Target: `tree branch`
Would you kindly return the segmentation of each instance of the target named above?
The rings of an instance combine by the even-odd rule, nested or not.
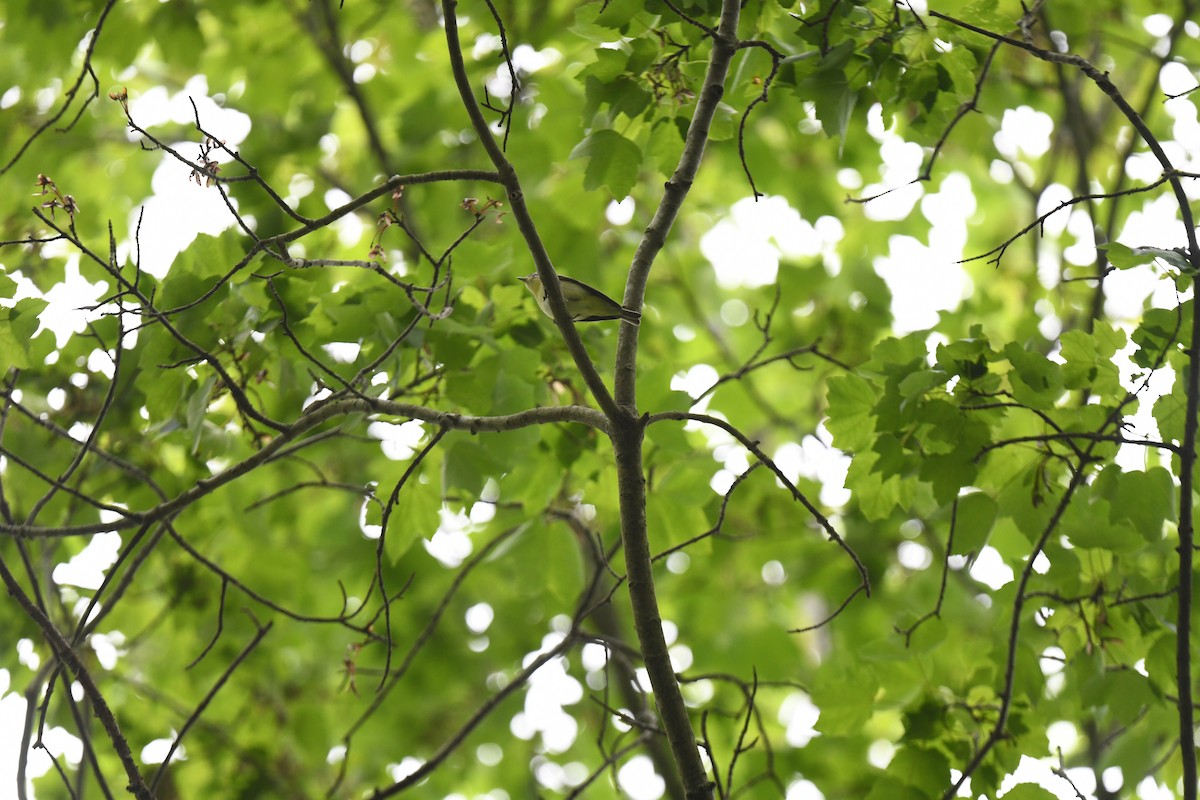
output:
[[[326,422],[351,413],[375,413],[417,419],[454,430],[463,430],[471,433],[508,431],[546,423],[578,422],[608,433],[609,423],[599,411],[579,406],[561,406],[532,409],[505,416],[483,417],[466,416],[419,406],[363,397],[330,400],[315,404],[293,424],[285,427],[280,434],[244,460],[206,479],[199,480],[190,488],[168,500],[142,511],[123,511],[122,518],[114,521],[61,526],[38,526],[0,521],[0,534],[23,538],[59,538],[128,529],[149,522],[169,518],[208,494],[266,463],[302,434]]]
[[[617,406],[600,376],[575,328],[561,292],[558,276],[526,204],[523,190],[514,166],[496,142],[475,98],[466,70],[459,38],[456,12],[457,0],[441,0],[447,44],[453,74],[462,102],[477,136],[499,174],[520,231],[533,260],[549,301],[555,322],[580,373],[602,410],[611,418],[618,414]],[[623,329],[637,328],[631,325],[622,325]]]
[[[731,61],[738,48],[737,31],[741,5],[733,0],[723,0],[720,22],[713,37],[713,46],[702,89],[685,138],[685,144],[675,171],[665,185],[664,192],[653,217],[642,235],[630,266],[623,302],[623,306],[640,312],[643,306],[648,279],[655,259],[662,248],[697,174],[704,152],[713,118],[724,93],[724,85]],[[615,368],[615,386],[616,402],[623,408],[636,409],[636,372],[639,331],[637,326],[622,325],[619,332]]]
[[[0,579],[5,585],[9,594],[16,600],[30,619],[37,625],[59,661],[69,667],[92,704],[95,715],[100,719],[130,782],[130,788],[137,800],[154,800],[155,796],[138,769],[127,740],[122,732],[116,719],[95,681],[74,650],[45,613],[34,604],[19,584],[3,559],[0,559]]]

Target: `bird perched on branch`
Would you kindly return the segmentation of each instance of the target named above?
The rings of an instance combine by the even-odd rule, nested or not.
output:
[[[641,315],[637,312],[621,305],[600,291],[575,279],[559,275],[559,284],[569,313],[574,321],[597,321],[619,319],[635,326],[639,325]],[[546,291],[538,274],[535,272],[520,279],[532,293],[538,305],[547,316],[553,317]]]

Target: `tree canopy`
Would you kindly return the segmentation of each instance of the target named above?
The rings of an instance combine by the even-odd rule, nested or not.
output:
[[[1200,40],[1195,1],[547,0],[202,2],[10,0],[0,23],[0,531],[0,764],[1,792],[24,798],[612,797],[659,798],[1196,797],[1192,609],[1200,327],[1196,302]],[[572,322],[556,274],[587,283],[641,316],[641,321]],[[518,278],[537,271],[550,318]]]

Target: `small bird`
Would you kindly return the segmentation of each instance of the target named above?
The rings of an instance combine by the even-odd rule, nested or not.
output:
[[[619,319],[635,326],[639,325],[641,315],[637,312],[621,305],[600,291],[575,279],[559,275],[560,287],[568,310],[571,314],[574,321],[597,321]],[[538,273],[535,272],[520,279],[532,293],[538,305],[547,316],[553,317],[547,295]]]

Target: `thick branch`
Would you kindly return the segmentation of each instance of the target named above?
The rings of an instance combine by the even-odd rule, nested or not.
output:
[[[655,214],[643,234],[630,266],[623,302],[623,306],[641,312],[647,283],[654,260],[665,244],[668,235],[697,174],[707,141],[711,124],[724,93],[724,84],[731,61],[738,48],[737,30],[740,7],[734,0],[724,0],[720,22],[713,37],[713,47],[703,86],[685,140],[685,145],[676,169],[667,183]],[[636,364],[639,329],[635,326],[623,325],[619,333],[615,373],[615,392],[618,405],[632,409],[636,407]]]
[[[683,784],[685,798],[689,800],[710,800],[712,793],[675,672],[671,663],[655,592],[646,516],[646,488],[642,462],[643,427],[640,420],[631,425],[622,425],[613,437],[618,477],[618,487],[627,578],[633,618],[642,656],[654,694],[655,702]]]
[[[24,538],[57,538],[128,529],[173,516],[203,497],[270,461],[301,435],[330,420],[352,413],[372,413],[417,419],[453,430],[464,430],[472,433],[509,431],[540,424],[567,422],[583,423],[606,433],[610,428],[603,414],[596,410],[578,406],[537,408],[505,416],[475,417],[440,411],[426,407],[353,396],[316,405],[250,457],[209,478],[198,481],[190,488],[173,498],[140,512],[129,511],[119,520],[55,527],[0,522],[0,534]]]

